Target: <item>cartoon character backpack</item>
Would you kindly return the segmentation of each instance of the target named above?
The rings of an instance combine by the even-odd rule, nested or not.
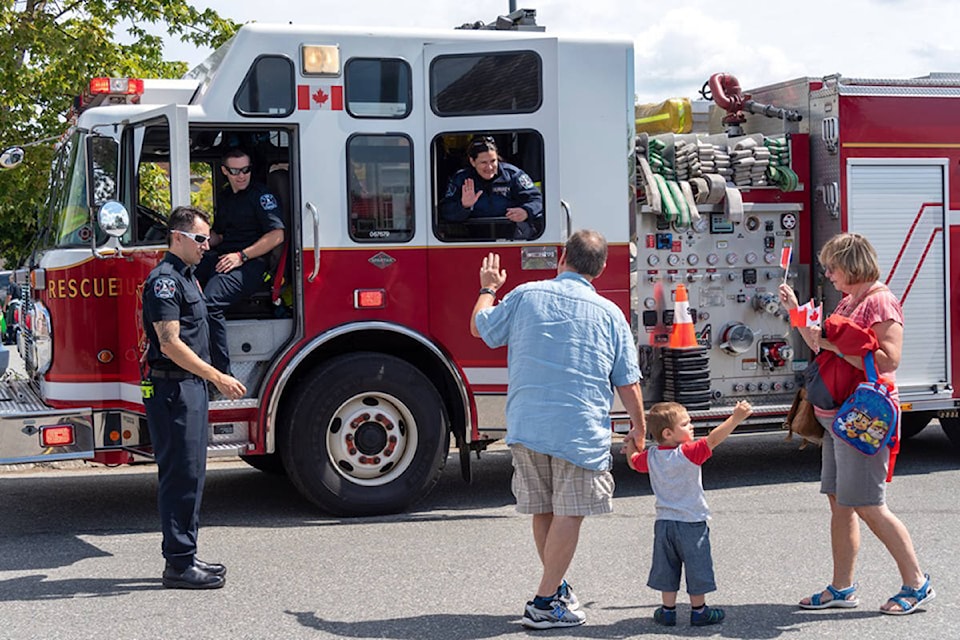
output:
[[[891,398],[891,391],[885,382],[878,380],[873,352],[868,352],[864,357],[864,368],[868,379],[858,385],[852,394],[841,406],[832,425],[833,433],[846,442],[866,455],[875,455],[885,446],[893,446],[893,440],[898,434],[900,412],[899,405]]]

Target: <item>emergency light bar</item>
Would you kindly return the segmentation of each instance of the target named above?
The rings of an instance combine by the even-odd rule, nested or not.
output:
[[[104,104],[138,104],[144,91],[144,80],[136,78],[114,78],[98,77],[91,80],[87,91],[75,98],[74,109],[78,113],[86,109]]]

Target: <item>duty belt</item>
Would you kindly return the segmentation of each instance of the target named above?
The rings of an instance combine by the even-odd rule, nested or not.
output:
[[[150,378],[160,380],[184,380],[199,377],[185,370],[165,370],[151,369],[149,376]]]

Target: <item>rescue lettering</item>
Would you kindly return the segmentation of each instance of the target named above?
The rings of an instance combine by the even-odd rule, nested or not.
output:
[[[64,279],[54,280],[49,282],[47,290],[50,298],[60,299],[75,298],[92,298],[119,297],[121,288],[121,282],[119,278],[68,278]]]

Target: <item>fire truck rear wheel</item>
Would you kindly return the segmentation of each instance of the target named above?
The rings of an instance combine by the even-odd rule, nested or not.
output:
[[[902,439],[906,440],[918,434],[928,425],[935,415],[934,412],[909,412],[901,414],[901,421],[900,430]]]
[[[941,427],[956,449],[960,452],[960,418],[940,418]]]
[[[326,363],[308,375],[295,392],[290,411],[282,421],[279,434],[279,446],[288,476],[305,497],[325,511],[340,515],[371,515],[400,512],[427,494],[437,481],[446,461],[449,448],[448,420],[441,397],[429,379],[420,370],[403,360],[387,355],[361,352],[341,356]]]

